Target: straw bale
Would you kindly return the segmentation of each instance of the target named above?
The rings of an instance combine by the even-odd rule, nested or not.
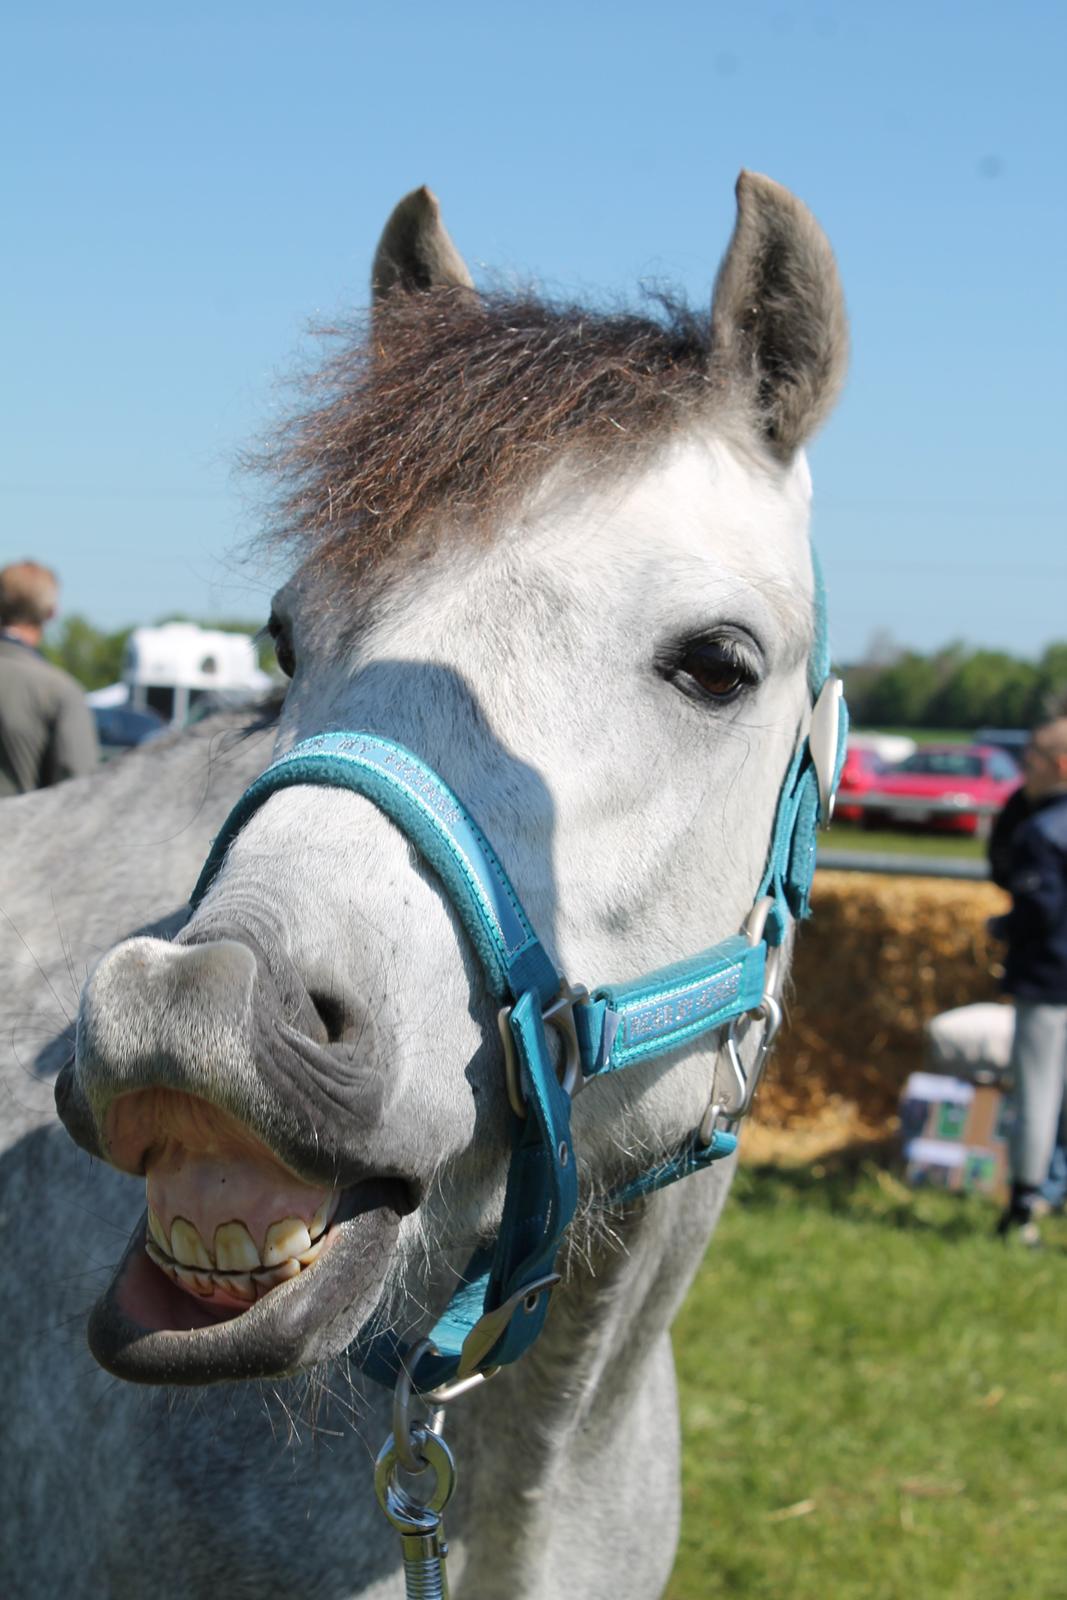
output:
[[[1007,909],[1007,897],[990,883],[823,871],[815,879],[812,920],[799,931],[787,1003],[786,1026],[757,1099],[750,1159],[776,1130],[823,1139],[832,1146],[884,1138],[893,1131],[900,1090],[909,1073],[923,1066],[923,1024],[938,1012],[968,1003],[998,998],[1001,948],[986,934],[986,919]]]

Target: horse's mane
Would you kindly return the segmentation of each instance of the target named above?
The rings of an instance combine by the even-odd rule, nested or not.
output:
[[[685,415],[709,402],[709,321],[667,295],[656,295],[656,315],[595,311],[524,295],[480,295],[451,287],[420,294],[393,293],[374,310],[373,321],[318,330],[334,347],[322,368],[298,380],[301,404],[247,463],[274,483],[267,538],[295,547],[296,556],[361,579],[392,554],[410,550],[413,535],[459,528],[474,536],[518,503],[563,455],[589,470],[617,472],[633,464],[682,423]]]

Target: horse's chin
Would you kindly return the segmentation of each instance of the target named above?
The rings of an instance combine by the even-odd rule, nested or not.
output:
[[[172,1282],[148,1255],[147,1213],[135,1230],[110,1285],[91,1313],[87,1337],[94,1357],[111,1373],[128,1381],[153,1384],[196,1385],[288,1375],[341,1352],[370,1320],[380,1299],[402,1216],[412,1208],[406,1185],[383,1178],[361,1183],[345,1190],[320,1252],[311,1264],[243,1309],[235,1304],[217,1304],[215,1310]]]

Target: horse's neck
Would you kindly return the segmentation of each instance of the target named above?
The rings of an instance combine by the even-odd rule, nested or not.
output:
[[[670,1558],[676,1536],[678,1453],[673,1370],[667,1335],[726,1197],[730,1176],[717,1169],[659,1194],[636,1211],[602,1229],[586,1260],[576,1261],[556,1296],[543,1334],[529,1355],[471,1396],[466,1416],[457,1404],[454,1436],[460,1473],[468,1476],[467,1503],[455,1527],[471,1561],[460,1594],[480,1597],[476,1566],[491,1549],[496,1586],[485,1593],[552,1594],[553,1574],[543,1571],[545,1552],[580,1563],[589,1544],[588,1482],[603,1482],[605,1511],[643,1531],[650,1568]],[[604,1593],[630,1594],[624,1576],[605,1584]],[[619,1561],[632,1560],[632,1542],[619,1534]],[[590,1573],[574,1593],[601,1593]],[[502,1584],[501,1563],[511,1563],[514,1590]],[[582,1524],[572,1506],[583,1505]]]
[[[730,1176],[715,1173],[708,1181],[693,1179],[660,1193],[623,1215],[607,1213],[587,1231],[588,1248],[575,1244],[567,1278],[559,1290],[545,1334],[531,1354],[528,1379],[540,1406],[551,1405],[555,1393],[561,1412],[572,1411],[575,1405],[593,1407],[608,1399],[615,1405],[639,1379],[645,1358],[667,1331],[688,1288],[727,1193]]]

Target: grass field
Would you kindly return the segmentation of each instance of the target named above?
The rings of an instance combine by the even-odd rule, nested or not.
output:
[[[974,742],[974,733],[964,730],[941,730],[906,727],[891,727],[872,729],[857,727],[855,731],[860,734],[871,733],[900,736],[910,738],[917,744],[964,744]]]
[[[819,837],[820,846],[827,849],[910,854],[949,859],[979,859],[985,856],[986,842],[973,836],[919,831],[915,829],[865,829],[852,823],[837,823]]]
[[[998,1211],[988,1202],[910,1191],[870,1166],[857,1179],[817,1168],[742,1170],[716,1239],[674,1328],[684,1423],[683,1541],[666,1600],[828,1600],[1066,1600],[1067,1582],[1067,1220],[1049,1219],[1041,1253],[1008,1247],[991,1237]]]

